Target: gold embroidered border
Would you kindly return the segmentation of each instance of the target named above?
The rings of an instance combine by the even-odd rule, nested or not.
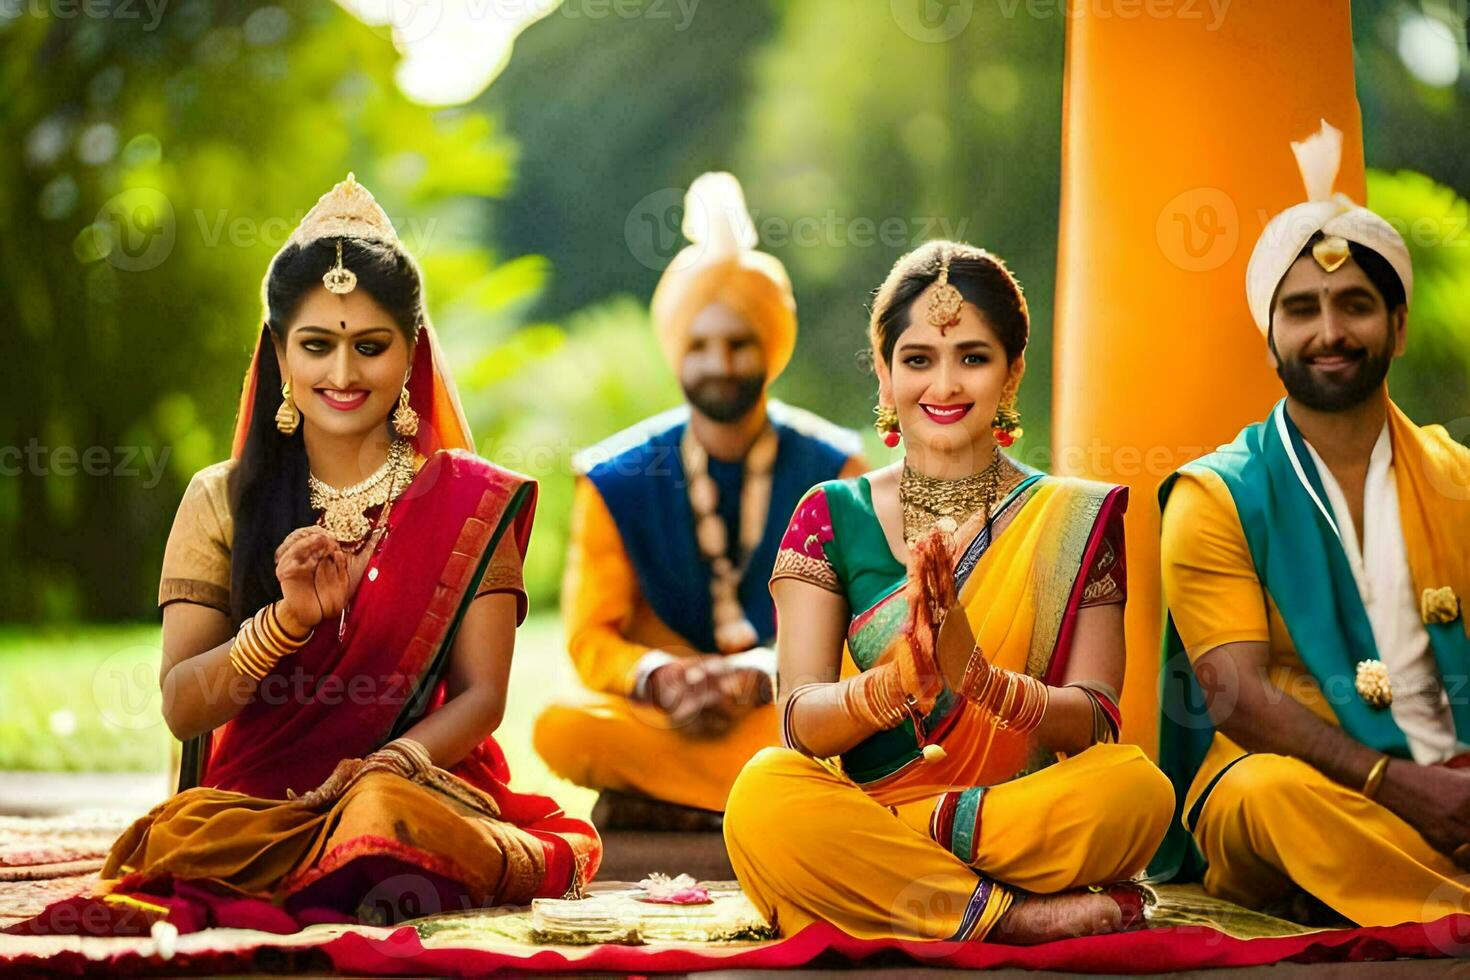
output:
[[[790,548],[784,548],[778,553],[770,580],[774,581],[779,578],[795,578],[815,585],[829,591],[841,593],[841,585],[836,573],[829,563],[802,554]]]

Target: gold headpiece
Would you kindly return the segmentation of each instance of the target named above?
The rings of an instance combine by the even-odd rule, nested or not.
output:
[[[287,243],[303,246],[322,239],[348,237],[394,245],[399,244],[399,239],[387,215],[369,191],[355,179],[355,174],[349,173],[344,181],[338,183],[311,208],[291,236]],[[355,289],[357,280],[355,274],[343,266],[340,240],[337,246],[336,264],[322,277],[325,287],[338,295],[349,293]]]
[[[927,319],[929,323],[939,329],[943,336],[950,327],[958,323],[963,302],[963,297],[959,290],[949,282],[949,255],[942,256],[939,275],[934,285],[934,289],[927,311]]]
[[[1351,255],[1348,241],[1340,236],[1328,235],[1316,243],[1312,249],[1313,258],[1325,272],[1331,273],[1337,270]]]

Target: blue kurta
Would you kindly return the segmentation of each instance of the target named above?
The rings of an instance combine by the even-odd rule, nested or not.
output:
[[[655,416],[579,454],[573,466],[596,486],[613,518],[644,598],[659,618],[696,650],[715,652],[709,565],[700,557],[679,446],[690,418],[687,405]],[[739,599],[763,646],[772,644],[775,634],[775,610],[767,585],[783,533],[799,501],[812,486],[837,477],[848,459],[861,452],[861,437],[808,412],[771,400],[766,411],[779,440],[766,523],[760,543],[747,566],[738,591]],[[739,515],[744,466],[710,458],[708,470],[718,489],[718,512],[728,528],[732,559],[740,541]]]

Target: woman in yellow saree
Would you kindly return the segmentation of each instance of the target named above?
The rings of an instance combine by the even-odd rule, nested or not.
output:
[[[1019,286],[999,259],[970,245],[933,241],[899,260],[875,298],[870,334],[880,389],[879,426],[892,446],[901,430],[905,460],[858,478],[821,484],[802,499],[784,539],[771,582],[779,619],[780,698],[786,748],[767,749],[748,764],[732,789],[724,827],[732,862],[745,891],[786,933],[823,920],[861,938],[1032,942],[1139,927],[1148,892],[1128,879],[1141,871],[1164,835],[1174,802],[1168,781],[1137,747],[1118,745],[1117,691],[1123,678],[1124,514],[1126,489],[1041,474],[1001,454],[1019,430],[1013,402],[1023,371],[1029,317]]]
[[[566,817],[551,799],[511,791],[505,758],[492,736],[504,710],[515,629],[527,611],[520,573],[535,506],[535,483],[477,457],[423,306],[420,275],[373,196],[350,175],[317,203],[273,260],[264,288],[266,319],[245,384],[232,457],[197,474],[184,496],[165,551],[159,601],[163,608],[163,712],[172,732],[186,742],[180,792],[133,825],[110,851],[101,894],[43,914],[15,931],[52,932],[72,921],[104,934],[145,930],[162,917],[183,931],[218,924],[287,930],[321,920],[382,920],[580,893],[600,861],[600,842],[590,824]]]

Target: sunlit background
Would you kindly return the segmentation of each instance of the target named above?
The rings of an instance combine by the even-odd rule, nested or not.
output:
[[[802,319],[798,353],[775,394],[869,433],[872,459],[887,457],[869,431],[874,385],[859,363],[869,295],[898,254],[930,237],[963,237],[1005,255],[1027,289],[1035,325],[1022,401],[1025,458],[1043,466],[1048,452],[1052,297],[1056,263],[1064,35],[1063,5],[1001,0],[350,0],[267,5],[221,0],[0,0],[0,312],[4,406],[0,420],[0,769],[164,771],[170,739],[156,712],[157,580],[165,536],[183,488],[194,471],[225,456],[240,384],[260,324],[260,283],[269,259],[316,197],[351,170],[376,193],[428,275],[428,299],[483,456],[538,477],[543,493],[526,572],[535,614],[520,638],[505,741],[522,786],[563,791],[530,755],[527,729],[537,707],[571,676],[555,618],[575,451],[677,400],[678,392],[649,334],[646,300],[676,248],[684,187],[705,169],[731,169],[742,178],[764,245],[790,268]],[[1393,371],[1394,396],[1420,422],[1470,419],[1470,208],[1470,87],[1463,3],[1354,0],[1355,56],[1369,167],[1369,204],[1403,227],[1435,230],[1409,236],[1417,274],[1410,354]],[[942,39],[914,26],[964,14],[963,29]]]

